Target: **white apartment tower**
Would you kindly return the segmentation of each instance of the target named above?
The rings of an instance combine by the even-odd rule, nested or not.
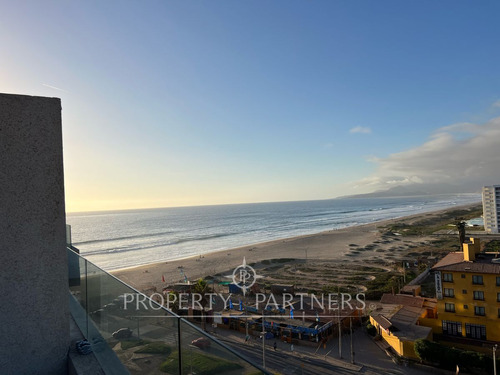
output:
[[[499,233],[500,221],[500,185],[495,185],[493,186],[487,186],[483,187],[482,192],[483,211],[484,227],[486,232],[493,233]]]

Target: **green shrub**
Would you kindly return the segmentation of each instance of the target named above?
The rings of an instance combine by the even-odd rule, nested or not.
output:
[[[150,342],[148,341],[147,341],[139,339],[134,339],[136,340],[125,340],[121,341],[121,349],[124,350],[130,349],[130,348],[142,345],[148,344]]]
[[[196,352],[188,351],[182,351],[182,373],[188,374],[193,372],[199,375],[219,374],[243,368],[240,364],[228,361],[221,358],[212,356],[195,351]],[[160,369],[163,372],[174,374],[178,373],[178,351],[173,351],[169,356],[166,361],[161,364]]]
[[[492,240],[486,243],[485,244],[484,251],[487,252],[499,252],[500,250],[500,241],[498,240]]]
[[[366,326],[367,332],[369,335],[374,336],[377,334],[377,331],[375,326],[374,326],[370,323],[369,322]]]
[[[172,350],[170,346],[167,345],[162,342],[153,342],[149,343],[143,347],[135,351],[135,353],[142,353],[161,354],[170,354]]]
[[[367,287],[367,291],[365,293],[365,300],[379,300],[384,293],[391,293],[393,290],[398,291],[398,279],[401,275],[391,272],[386,272],[384,273],[380,273],[376,275],[374,280],[369,281],[364,285]]]
[[[431,363],[448,370],[455,370],[457,365],[458,365],[461,371],[487,370],[488,372],[492,367],[492,359],[484,355],[484,354],[472,351],[466,351],[441,345],[437,343],[426,340],[416,340],[414,347],[415,352],[422,361]]]

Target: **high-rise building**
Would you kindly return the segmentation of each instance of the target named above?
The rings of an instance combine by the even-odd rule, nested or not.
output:
[[[483,187],[482,192],[483,211],[484,227],[486,232],[493,233],[499,233],[500,221],[500,185],[495,185],[493,186],[487,186]]]

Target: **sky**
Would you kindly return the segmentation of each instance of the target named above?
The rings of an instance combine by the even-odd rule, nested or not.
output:
[[[325,199],[403,186],[420,191],[436,189],[452,192],[476,192],[484,185],[499,183],[500,147],[500,1],[358,1],[314,0],[238,1],[158,1],[20,1],[0,3],[0,92],[55,97],[62,99],[66,207],[67,212],[214,204]]]

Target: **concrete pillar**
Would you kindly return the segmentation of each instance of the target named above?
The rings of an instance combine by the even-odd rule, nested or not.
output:
[[[0,372],[4,374],[63,374],[67,372],[67,353],[69,349],[69,320],[67,259],[65,245],[65,216],[61,116],[61,99],[0,94],[0,314]]]

